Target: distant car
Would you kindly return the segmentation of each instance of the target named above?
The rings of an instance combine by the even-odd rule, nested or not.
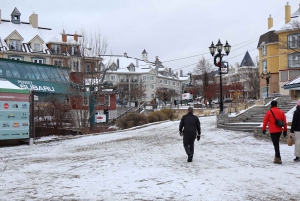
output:
[[[219,102],[219,100],[217,99],[215,99],[213,100],[212,101],[213,104],[218,104]]]
[[[234,100],[230,98],[225,98],[223,102],[228,102],[226,103],[231,102]]]

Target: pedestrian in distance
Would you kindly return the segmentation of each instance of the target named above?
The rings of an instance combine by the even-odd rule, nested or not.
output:
[[[188,156],[188,158],[187,162],[192,162],[194,153],[194,143],[197,136],[197,138],[198,142],[200,139],[201,131],[200,122],[199,118],[193,114],[193,108],[191,107],[188,108],[188,113],[182,117],[181,122],[180,120],[179,130],[180,136],[183,136],[183,144],[185,151]]]
[[[272,140],[275,152],[275,157],[273,162],[277,164],[282,164],[282,160],[281,160],[279,143],[281,134],[282,132],[282,127],[277,126],[276,123],[276,119],[278,119],[284,122],[283,136],[286,137],[287,133],[287,128],[286,117],[283,111],[278,108],[277,105],[277,101],[272,101],[270,110],[267,111],[264,118],[263,123],[263,128],[262,126],[263,134],[267,133],[266,132],[266,126],[268,126],[270,135]],[[272,113],[273,111],[273,115]]]
[[[299,162],[300,152],[300,101],[299,99],[297,103],[296,110],[294,112],[292,122],[290,133],[291,138],[295,140],[294,141],[295,149],[294,154],[296,158],[294,160],[295,162]]]

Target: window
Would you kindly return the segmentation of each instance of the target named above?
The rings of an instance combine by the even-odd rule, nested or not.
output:
[[[73,71],[78,72],[79,72],[79,62],[77,61],[73,61],[73,66],[72,67]]]
[[[45,59],[41,58],[31,58],[31,60],[34,64],[35,63],[45,64]]]
[[[291,48],[299,48],[300,46],[300,34],[296,34],[292,35],[289,35],[288,38],[288,47]]]
[[[76,55],[77,53],[77,47],[75,46],[70,46],[69,49],[69,54],[72,55]]]
[[[173,82],[173,86],[175,86],[175,82]]]
[[[296,77],[299,76],[300,72],[300,71],[289,71],[289,78],[291,79]]]
[[[168,81],[168,84],[171,85],[171,81]]]
[[[24,60],[23,57],[19,56],[8,56],[9,59],[23,61]]]
[[[288,72],[286,71],[281,71],[280,74],[280,81],[284,81],[288,80]]]
[[[54,44],[52,44],[52,53],[56,54],[60,54],[61,52],[60,45]]]
[[[91,65],[92,64],[89,63],[85,64],[85,72],[91,72]]]
[[[151,94],[151,98],[154,98],[154,94]]]
[[[160,84],[161,83],[164,81],[160,80]]]
[[[34,51],[40,51],[40,44],[36,43],[34,43]]]
[[[151,80],[154,81],[155,80],[153,75],[152,77],[151,75]]]
[[[61,68],[62,64],[62,61],[58,60],[54,60],[54,66],[60,66]]]
[[[267,54],[266,49],[266,45],[264,43],[262,46],[262,56],[265,56]]]
[[[114,81],[115,79],[115,75],[111,75],[110,78],[111,81]]]
[[[106,106],[110,106],[110,95],[105,95],[105,104]]]
[[[146,89],[147,89],[147,85],[143,85],[143,88]]]
[[[142,78],[144,81],[147,80],[147,76],[145,75],[143,75]]]
[[[164,84],[167,85],[167,80],[164,80]]]
[[[151,89],[154,89],[156,87],[153,85],[151,85]]]
[[[267,62],[268,61],[264,60],[262,62],[262,72],[267,72]]]
[[[10,40],[10,45],[9,46],[10,50],[21,51],[21,44],[19,40]]]
[[[88,97],[84,96],[83,99],[83,103],[85,106],[89,105],[89,102]]]
[[[289,68],[300,67],[300,54],[298,53],[294,53],[289,55],[288,56],[288,64]]]

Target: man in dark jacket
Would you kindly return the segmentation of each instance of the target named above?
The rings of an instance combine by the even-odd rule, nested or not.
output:
[[[279,144],[281,134],[283,131],[283,136],[286,137],[287,133],[287,128],[286,117],[283,111],[278,108],[277,107],[277,101],[272,101],[271,104],[271,109],[266,112],[263,122],[263,128],[262,126],[263,134],[267,133],[266,132],[266,127],[268,124],[269,131],[273,144],[275,152],[275,157],[273,162],[277,164],[282,164],[280,153],[280,149]],[[277,126],[275,122],[276,122],[276,119],[278,119],[284,122],[284,128]],[[273,111],[273,115],[272,113]]]
[[[199,118],[193,114],[193,108],[191,107],[188,108],[188,113],[182,117],[181,121],[180,122],[179,130],[181,137],[183,134],[183,144],[186,152],[188,156],[188,162],[192,162],[194,151],[194,142],[196,138],[196,134],[198,142],[200,139],[201,130]],[[198,132],[198,136],[197,134]]]

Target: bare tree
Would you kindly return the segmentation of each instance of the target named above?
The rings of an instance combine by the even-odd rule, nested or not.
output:
[[[157,98],[158,96],[158,99],[162,101],[166,104],[167,101],[171,101],[171,98],[174,97],[178,96],[178,95],[174,89],[162,88],[160,88],[160,87],[156,89],[155,94]]]
[[[214,68],[202,55],[202,57],[199,61],[194,70],[194,80],[195,78],[194,84],[195,86],[199,86],[199,89],[195,89],[193,90],[202,94],[200,95],[210,100],[211,100],[216,97],[214,97],[216,91],[216,87],[215,74]]]
[[[259,98],[260,90],[259,70],[258,67],[243,67],[242,76],[245,81],[243,84],[244,90],[246,90],[247,91],[249,96]]]
[[[107,96],[105,96],[101,93],[102,87],[107,87],[110,83],[104,82],[105,78],[106,72],[111,64],[111,59],[106,60],[100,55],[105,55],[107,48],[107,42],[105,37],[101,37],[100,31],[93,34],[87,34],[83,28],[77,42],[76,52],[68,52],[70,56],[69,59],[70,75],[71,85],[68,96],[69,102],[73,109],[73,113],[76,124],[76,130],[86,132],[93,122],[95,111],[108,104]],[[66,47],[67,50],[72,51],[71,47]]]

